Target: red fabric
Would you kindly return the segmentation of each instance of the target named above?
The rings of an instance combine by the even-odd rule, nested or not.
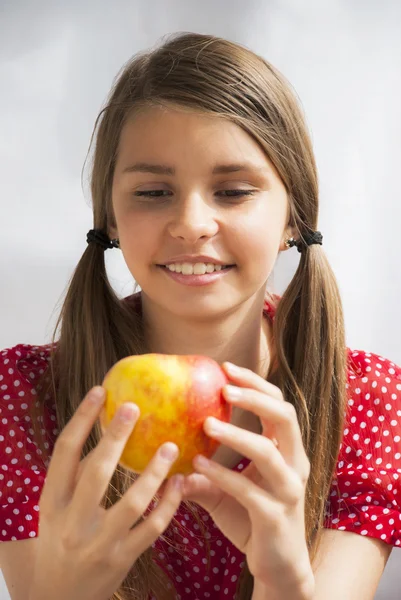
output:
[[[338,458],[336,474],[326,506],[325,527],[350,531],[382,540],[393,546],[401,545],[401,369],[391,361],[373,353],[348,349],[348,404],[344,434]],[[33,441],[33,431],[27,411],[28,404],[35,401],[35,381],[48,365],[50,345],[38,346],[21,344],[0,352],[0,541],[19,540],[38,536],[39,500],[47,472],[40,468],[37,461],[40,451]],[[168,534],[173,543],[168,544],[162,535],[153,546],[156,560],[174,582],[179,598],[234,598],[235,590],[245,557],[222,535],[209,516],[200,506],[196,508],[206,528],[206,538],[210,541],[211,557],[210,572],[207,568],[207,551],[202,533],[182,503],[176,514],[180,527],[169,527]],[[45,415],[43,426],[51,448],[58,434],[54,405]],[[279,296],[270,296],[265,305],[265,313],[273,319]],[[250,462],[244,458],[233,470],[240,471]]]

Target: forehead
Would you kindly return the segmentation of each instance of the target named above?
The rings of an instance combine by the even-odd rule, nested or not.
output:
[[[199,163],[211,169],[217,164],[245,163],[267,173],[278,176],[274,166],[259,143],[240,126],[226,118],[202,113],[187,109],[159,107],[146,107],[128,118],[121,132],[118,154],[118,170],[122,171],[134,163],[141,162],[167,164],[175,169],[174,175],[180,170],[180,165]]]

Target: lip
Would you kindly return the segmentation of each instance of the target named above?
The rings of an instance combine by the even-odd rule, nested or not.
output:
[[[158,266],[163,266],[175,263],[183,263],[185,262],[193,264],[200,263],[208,263],[220,265],[225,266],[232,266],[235,264],[228,262],[224,262],[216,258],[211,257],[206,255],[179,255],[168,260],[158,264]]]
[[[183,275],[180,273],[170,271],[167,267],[160,265],[156,266],[165,272],[166,276],[183,285],[190,286],[202,286],[209,285],[220,279],[225,277],[229,272],[236,268],[235,265],[229,267],[225,269],[211,273],[206,273],[203,275]]]

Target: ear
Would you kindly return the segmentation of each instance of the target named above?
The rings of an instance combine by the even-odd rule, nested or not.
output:
[[[285,244],[285,243],[288,239],[292,237],[296,240],[296,237],[295,228],[289,227],[287,227],[284,232],[283,235],[281,242],[280,241],[279,251],[284,251],[289,250],[292,248],[288,248]]]

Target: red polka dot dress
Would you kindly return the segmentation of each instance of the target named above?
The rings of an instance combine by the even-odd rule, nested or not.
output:
[[[325,527],[354,532],[358,534],[379,539],[393,546],[401,546],[401,368],[391,361],[374,353],[348,349],[348,402],[344,434],[338,458],[336,473],[326,505]],[[38,536],[39,500],[47,472],[40,466],[40,450],[33,441],[33,431],[27,410],[30,403],[35,402],[35,382],[48,366],[50,345],[36,346],[20,344],[0,352],[0,541],[20,540]],[[171,524],[166,532],[153,545],[154,559],[168,575],[177,592],[176,599],[234,599],[236,588],[245,557],[220,532],[209,515],[201,507],[194,505],[207,533],[203,534],[198,524],[182,502],[176,514],[177,524]],[[43,427],[51,450],[58,433],[54,405],[44,414]],[[273,320],[279,297],[271,294],[266,300],[264,313]],[[244,458],[232,469],[239,472],[249,464],[249,460]],[[210,546],[210,565],[208,565],[207,541]]]

